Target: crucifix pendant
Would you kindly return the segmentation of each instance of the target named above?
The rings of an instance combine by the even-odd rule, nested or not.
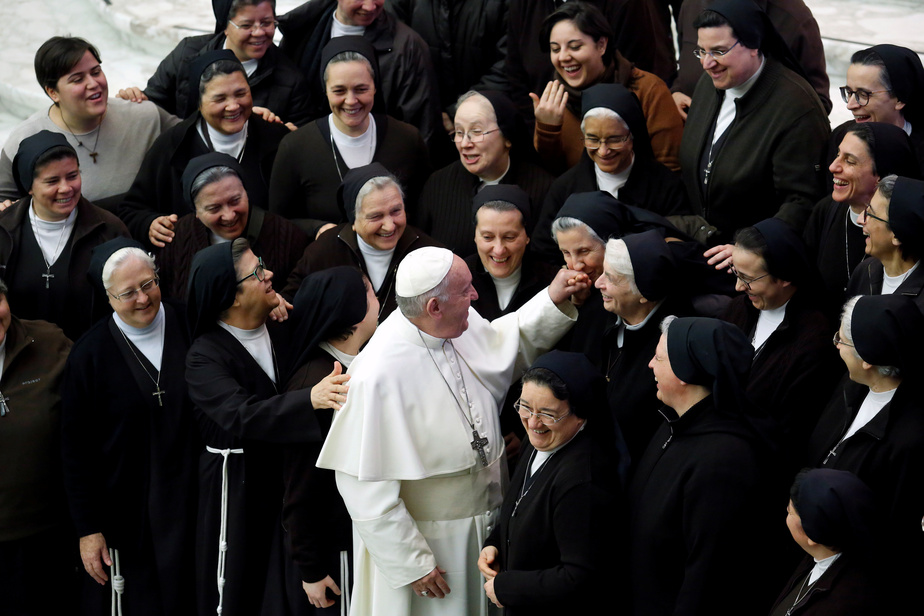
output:
[[[48,289],[50,288],[50,279],[55,277],[55,275],[50,273],[51,272],[47,272],[41,275],[45,280],[45,288]]]
[[[0,393],[0,418],[10,413],[10,410],[7,404],[9,397],[5,396]]]
[[[163,406],[162,397],[162,395],[166,393],[165,391],[160,388],[158,383],[156,391],[153,392],[152,395],[157,396],[159,405],[161,407]]]
[[[485,451],[485,447],[489,442],[487,438],[479,435],[477,430],[473,429],[472,433],[473,439],[471,443],[471,448],[478,451],[483,466],[488,466],[488,460]]]
[[[97,160],[98,152],[93,151],[95,152],[90,152],[89,155],[93,160],[93,163],[96,164],[97,162]]]

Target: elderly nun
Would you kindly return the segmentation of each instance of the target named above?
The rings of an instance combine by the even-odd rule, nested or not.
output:
[[[67,363],[63,384],[62,435],[65,486],[84,568],[83,614],[109,614],[111,609],[119,613],[163,615],[184,613],[194,601],[195,587],[189,572],[193,565],[195,512],[196,460],[200,446],[182,366],[190,343],[181,308],[162,301],[154,258],[132,239],[118,238],[94,248],[88,277],[99,295],[106,297],[113,311],[111,317],[100,321],[75,343]]]
[[[885,523],[878,555],[883,562],[896,563],[890,586],[895,591],[889,596],[907,601],[918,598],[917,584],[924,572],[920,559],[908,559],[907,555],[924,550],[924,534],[921,530],[921,516],[924,509],[924,493],[920,490],[924,477],[924,408],[922,404],[920,343],[924,338],[924,317],[911,298],[895,295],[853,297],[845,304],[843,316],[834,340],[848,373],[835,390],[810,439],[808,463],[853,472],[875,491],[877,505]]]
[[[307,247],[286,282],[283,294],[286,298],[294,298],[301,282],[308,274],[336,266],[347,265],[359,268],[370,280],[380,304],[380,321],[391,314],[397,306],[395,298],[395,278],[398,265],[405,256],[412,251],[425,246],[439,246],[437,242],[415,227],[408,225],[404,189],[382,163],[374,162],[351,170],[346,173],[337,195],[347,222],[339,224],[324,233]]]
[[[284,281],[307,246],[308,238],[295,224],[281,217],[250,205],[250,199],[244,183],[244,172],[236,158],[221,152],[211,152],[194,158],[187,164],[182,176],[183,198],[190,211],[179,219],[175,227],[176,241],[167,244],[158,255],[161,271],[162,288],[167,297],[186,298],[190,265],[196,252],[210,245],[245,237],[256,252],[264,258],[265,265],[276,273]]]

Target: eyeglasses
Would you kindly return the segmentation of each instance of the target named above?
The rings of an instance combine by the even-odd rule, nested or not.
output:
[[[872,204],[867,204],[863,214],[867,218],[872,218],[889,225],[889,221],[876,215],[872,209]]]
[[[845,104],[849,104],[850,97],[854,97],[857,103],[861,107],[866,106],[869,102],[870,97],[874,94],[886,92],[890,92],[890,90],[868,91],[860,89],[856,90],[851,90],[848,86],[843,86],[839,88],[843,100]]]
[[[843,340],[840,336],[839,331],[836,331],[833,337],[833,343],[835,347],[840,346],[838,345],[843,345],[851,347],[855,347],[856,346]]]
[[[514,408],[522,418],[527,419],[532,416],[535,416],[540,423],[547,426],[553,425],[559,422],[572,413],[569,411],[557,418],[550,414],[542,412],[534,412],[524,403],[520,400],[516,401],[514,404]]]
[[[236,284],[240,284],[252,277],[256,277],[257,281],[264,281],[265,269],[262,257],[258,257],[258,264],[253,272],[242,278],[243,279],[238,280]]]
[[[739,40],[729,48],[723,51],[719,50],[707,51],[698,47],[693,49],[693,54],[697,59],[702,60],[704,56],[711,56],[713,59],[722,58],[735,48],[740,42]]]
[[[239,25],[230,20],[227,22],[239,30],[252,34],[259,30],[267,31],[276,29],[278,22],[274,20],[261,21],[259,23]]]
[[[498,128],[486,131],[475,129],[466,132],[459,130],[454,131],[450,136],[455,143],[461,143],[466,136],[471,143],[479,143],[483,141],[486,135],[499,131],[501,129]]]
[[[155,277],[141,284],[139,288],[133,289],[116,295],[107,291],[110,296],[121,302],[128,302],[133,301],[136,299],[139,292],[143,292],[147,295],[151,290],[159,285],[159,278]]]
[[[604,143],[608,149],[615,150],[622,149],[632,137],[628,134],[623,136],[613,136],[602,140],[596,137],[590,136],[591,137],[584,136],[584,142],[585,146],[590,149],[598,149]]]
[[[739,274],[737,270],[732,266],[730,269],[737,279],[743,283],[748,291],[751,291],[751,284],[770,275],[768,273],[758,277],[749,279]]]

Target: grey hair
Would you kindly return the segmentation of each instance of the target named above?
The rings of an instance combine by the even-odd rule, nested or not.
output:
[[[896,181],[898,177],[896,174],[891,174],[880,179],[880,180],[877,184],[877,189],[883,198],[890,202],[892,197]]]
[[[103,286],[106,290],[111,287],[112,277],[117,269],[131,259],[137,259],[150,267],[152,271],[156,274],[157,271],[154,258],[151,254],[137,247],[124,247],[114,252],[107,260],[104,265],[101,278]]]
[[[558,244],[557,234],[564,231],[579,228],[584,228],[589,235],[593,239],[603,246],[607,243],[588,225],[582,221],[572,217],[563,216],[555,219],[552,225],[551,230],[552,239]]]
[[[636,295],[641,296],[636,284],[634,270],[629,252],[626,244],[623,239],[611,239],[606,243],[605,258],[605,263],[616,273],[625,278],[631,291]]]
[[[196,176],[190,188],[190,196],[194,204],[198,205],[196,201],[199,193],[207,186],[213,183],[232,176],[241,179],[238,173],[233,169],[227,166],[217,166],[206,169]]]
[[[852,56],[850,62],[861,66],[874,66],[879,68],[879,79],[885,89],[889,91],[889,94],[894,95],[891,78],[884,61],[879,53],[871,49],[865,49],[855,52]],[[902,116],[904,114],[902,109]]]
[[[413,297],[404,297],[396,294],[396,299],[397,305],[403,315],[408,319],[420,317],[426,312],[426,305],[430,299],[436,298],[438,302],[443,303],[448,302],[449,298],[450,275],[448,274],[433,288],[425,292]]]
[[[1,278],[0,280],[0,295],[2,295],[6,296],[8,293],[8,287],[6,283]]]
[[[663,335],[667,336],[669,328],[673,321],[679,318],[675,315],[666,315],[660,324],[660,330]]]
[[[395,187],[398,191],[403,203],[405,196],[404,192],[400,184],[394,176],[390,174],[383,176],[378,176],[370,179],[362,186],[358,192],[354,206],[354,215],[357,220],[360,217],[363,201],[368,195],[377,190],[383,190],[389,187]]]
[[[848,345],[855,358],[865,361],[860,355],[853,343],[853,338],[851,322],[853,313],[857,303],[861,296],[855,296],[848,299],[844,305],[841,318],[841,327],[844,333],[842,338]],[[900,378],[902,373],[899,368],[894,366],[875,366],[880,375],[885,377]]]
[[[585,123],[588,118],[610,119],[618,121],[623,128],[629,133],[630,139],[632,136],[632,132],[628,125],[625,121],[618,113],[611,109],[604,107],[595,107],[590,110],[584,115],[580,127],[583,134],[585,131]]]
[[[324,69],[323,76],[323,80],[326,85],[329,75],[329,68],[332,64],[348,62],[361,62],[366,66],[374,83],[375,81],[375,72],[369,59],[361,53],[354,51],[344,51],[333,56],[328,62]]]
[[[460,95],[456,102],[456,110],[462,103],[474,98],[486,105],[491,117],[493,117],[494,122],[497,123],[496,111],[494,109],[493,105],[489,99],[479,92],[474,90],[470,90]]]
[[[240,71],[249,87],[249,80],[245,70],[240,62],[236,60],[223,59],[208,65],[202,73],[199,80],[199,100],[200,104],[209,83],[216,77],[222,75],[230,75]]]

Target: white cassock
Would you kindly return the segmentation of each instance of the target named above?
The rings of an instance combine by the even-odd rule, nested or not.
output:
[[[572,325],[578,312],[567,302],[568,316],[555,306],[545,289],[516,312],[489,323],[470,308],[468,331],[451,343],[422,333],[397,310],[388,317],[350,367],[350,389],[345,406],[336,415],[316,466],[335,470],[338,488],[354,522],[354,584],[351,612],[360,616],[423,615],[479,616],[489,612],[477,561],[483,543],[497,521],[506,482],[505,447],[497,413],[511,384],[541,353],[551,348]],[[443,599],[418,597],[410,585],[438,566],[452,591]],[[489,443],[485,448],[487,467],[472,445],[473,437],[469,421]]]

